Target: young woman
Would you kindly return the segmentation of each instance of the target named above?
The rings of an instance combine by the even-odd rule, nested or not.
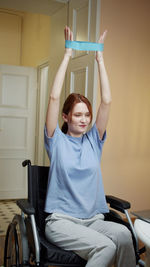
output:
[[[50,96],[46,119],[45,136],[45,146],[50,159],[50,169],[47,193],[46,199],[45,210],[49,215],[46,220],[46,226],[45,231],[47,239],[66,250],[71,250],[87,261],[86,267],[110,267],[114,265],[118,267],[136,267],[135,256],[130,232],[126,227],[112,222],[104,221],[104,213],[108,212],[103,186],[100,165],[100,161],[102,152],[102,148],[106,138],[106,128],[108,120],[111,101],[111,94],[107,75],[104,64],[103,55],[100,51],[96,52],[96,58],[100,80],[101,96],[101,102],[97,114],[96,121],[89,131],[86,131],[92,120],[92,110],[91,105],[87,98],[79,94],[74,93],[68,96],[63,106],[62,115],[64,122],[61,130],[58,124],[58,120],[60,97],[63,83],[67,67],[73,50],[68,48],[65,51],[64,57],[55,77]],[[65,40],[73,40],[73,34],[67,26],[65,29]],[[103,44],[106,32],[100,37],[99,42]]]

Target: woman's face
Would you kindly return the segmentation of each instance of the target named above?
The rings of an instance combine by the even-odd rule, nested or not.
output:
[[[70,119],[68,115],[63,114],[63,118],[65,122],[66,121],[68,125],[68,130],[67,134],[75,137],[79,137],[85,133],[86,132],[89,125],[91,121],[91,116],[87,106],[84,102],[76,103],[72,111],[72,115]]]

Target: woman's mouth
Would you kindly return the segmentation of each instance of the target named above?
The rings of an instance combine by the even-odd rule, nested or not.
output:
[[[85,128],[87,126],[85,125],[78,125],[82,128]]]

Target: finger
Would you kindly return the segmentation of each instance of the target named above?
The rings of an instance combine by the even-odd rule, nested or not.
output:
[[[66,29],[66,39],[69,40],[70,30],[68,26]]]
[[[106,37],[108,31],[106,29],[103,34],[103,42]]]
[[[70,40],[73,41],[73,33],[74,32],[70,31]]]
[[[69,29],[67,25],[64,30],[65,36],[65,40],[69,40]]]
[[[64,30],[65,41],[66,39],[67,41],[67,25]]]
[[[70,40],[70,36],[71,32],[70,28],[68,26],[68,40]]]
[[[65,40],[69,40],[73,41],[73,33],[67,25],[64,30]]]
[[[65,40],[68,40],[68,26],[66,26],[64,30],[65,36]]]
[[[107,30],[104,31],[104,32],[100,37],[98,42],[101,43],[103,43],[105,39],[107,34]]]

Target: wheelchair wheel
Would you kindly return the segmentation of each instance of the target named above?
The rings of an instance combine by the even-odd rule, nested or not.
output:
[[[4,266],[7,267],[18,267],[29,266],[28,261],[28,243],[26,235],[26,230],[23,218],[22,219],[21,215],[15,215],[15,216],[10,224],[9,224],[6,235],[4,253]]]

